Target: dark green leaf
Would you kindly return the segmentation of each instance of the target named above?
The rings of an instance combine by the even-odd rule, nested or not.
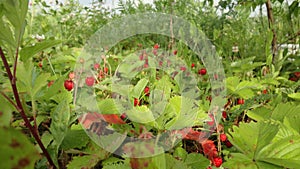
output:
[[[35,163],[36,161],[39,157],[39,155],[34,146],[23,133],[14,129],[10,128],[6,128],[0,127],[0,137],[1,135],[0,144],[0,168],[4,169],[17,168],[24,168],[29,169],[34,168]]]
[[[38,53],[46,49],[57,45],[61,43],[61,41],[59,40],[46,40],[42,42],[40,42],[38,43],[33,46],[26,47],[21,50],[20,52],[20,56],[22,61],[26,61],[33,56]]]

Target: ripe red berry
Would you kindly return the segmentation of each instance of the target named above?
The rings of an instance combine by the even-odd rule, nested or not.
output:
[[[174,50],[173,53],[175,56],[177,54],[177,50]]]
[[[150,92],[149,94],[150,89],[147,85],[144,90],[145,95],[148,96],[149,96]]]
[[[125,120],[127,117],[128,116],[124,113],[119,117],[123,120]]]
[[[193,62],[191,65],[191,68],[194,68],[195,66],[195,64]]]
[[[292,81],[296,82],[298,79],[295,77],[290,77],[289,80]]]
[[[223,162],[221,157],[217,157],[213,159],[213,163],[216,167],[220,167],[221,166]]]
[[[99,63],[95,63],[94,65],[94,69],[97,70],[100,68],[100,64]]]
[[[226,119],[227,117],[227,112],[225,111],[222,112],[222,117]]]
[[[294,72],[294,74],[299,80],[300,76],[300,72]]]
[[[66,90],[71,91],[72,90],[74,86],[74,82],[71,80],[67,80],[64,82],[64,86]]]
[[[198,74],[203,75],[204,75],[208,72],[207,71],[205,68],[201,68],[203,69],[198,70]]]
[[[220,139],[223,143],[224,142],[228,139],[227,138],[226,134],[222,133],[221,135],[220,133]]]
[[[264,94],[267,94],[268,90],[267,92],[267,89],[265,89],[261,92]]]
[[[42,62],[39,62],[38,65],[41,69],[43,65]]]
[[[134,99],[134,106],[140,105],[139,99],[135,98]]]
[[[95,81],[94,77],[87,77],[85,80],[86,85],[89,86],[93,86],[95,82]]]
[[[186,69],[187,68],[183,66],[181,67],[180,68],[181,71],[185,71]]]
[[[158,43],[157,45],[156,43],[153,48],[156,49],[160,48],[159,47]]]
[[[208,166],[207,169],[212,169],[212,167],[210,166]]]
[[[209,100],[211,103],[212,99],[212,96],[208,96],[207,95],[206,100]]]
[[[104,67],[104,72],[107,73],[108,73],[108,69],[109,71],[108,67]]]
[[[149,67],[148,63],[145,63],[144,66],[144,68],[148,68]]]
[[[233,146],[231,142],[228,140],[227,140],[224,142],[227,148],[231,148]]]
[[[70,72],[68,76],[69,76],[69,80],[70,78],[71,80],[75,78],[75,73],[74,72]]]
[[[53,81],[49,81],[47,85],[49,87],[55,82]]]
[[[237,104],[241,105],[244,104],[244,99],[238,99]]]

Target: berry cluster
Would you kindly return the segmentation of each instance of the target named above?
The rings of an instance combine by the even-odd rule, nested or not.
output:
[[[300,78],[300,72],[295,72],[291,74],[289,80],[292,81],[297,82]]]
[[[99,63],[95,63],[92,68],[93,68],[97,73],[96,79],[94,76],[88,76],[85,78],[85,82],[86,86],[90,87],[94,86],[95,82],[96,84],[99,79],[99,81],[106,77],[106,74],[107,76],[109,71],[108,67],[104,66],[102,70],[101,67],[101,65]],[[64,86],[66,90],[71,91],[74,87],[74,81],[73,81],[75,77],[75,73],[74,72],[70,72],[68,76],[70,77],[64,82]],[[82,59],[81,58],[80,63],[84,63],[84,60]],[[51,85],[49,81],[48,86],[49,87],[51,86],[53,82],[52,81]]]

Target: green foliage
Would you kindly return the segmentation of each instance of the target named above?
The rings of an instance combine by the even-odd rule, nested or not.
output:
[[[265,168],[269,168],[271,167],[278,168],[282,167],[293,168],[297,167],[300,164],[298,160],[300,153],[297,149],[298,149],[300,145],[298,141],[299,134],[282,137],[280,139],[276,137],[280,132],[280,122],[271,120],[272,121],[263,121],[256,123],[250,123],[246,124],[242,123],[239,127],[233,127],[234,132],[230,132],[231,136],[229,139],[233,144],[241,153],[233,153],[229,161],[224,164],[225,167],[236,168],[242,167]],[[273,140],[276,138],[276,141]]]
[[[34,163],[38,160],[39,156],[38,152],[36,150],[33,145],[24,134],[17,130],[12,128],[2,127],[0,127],[0,133],[1,137],[0,144],[1,144],[0,149],[0,167],[3,168],[34,168]]]
[[[210,99],[212,90],[210,80],[220,78],[208,71],[208,75],[197,75],[199,69],[210,66],[203,63],[193,51],[184,42],[165,36],[149,34],[133,36],[121,41],[110,49],[105,49],[105,56],[99,56],[102,60],[83,60],[81,64],[90,64],[88,70],[92,70],[96,78],[96,84],[90,88],[80,88],[86,84],[77,80],[78,74],[73,78],[68,76],[79,58],[81,51],[91,35],[108,22],[113,21],[129,14],[162,12],[182,17],[205,34],[215,47],[217,53],[222,59],[226,74],[226,85],[228,104],[218,106],[227,113],[225,117],[215,113],[208,119],[215,124],[216,119],[222,118],[216,131],[212,131],[212,136],[207,139],[218,145],[218,156],[223,157],[224,164],[220,167],[257,169],[280,168],[298,168],[300,156],[300,127],[299,102],[300,98],[299,53],[292,53],[287,49],[283,50],[279,49],[275,55],[270,51],[275,30],[278,45],[288,43],[299,44],[299,2],[295,0],[290,3],[280,0],[271,0],[275,23],[269,26],[270,19],[262,13],[262,9],[266,4],[264,0],[245,1],[220,1],[215,5],[213,0],[200,1],[186,0],[156,0],[152,5],[133,1],[120,2],[119,7],[113,10],[105,9],[101,3],[94,2],[91,7],[85,7],[73,0],[64,5],[54,1],[52,6],[41,0],[34,0],[31,5],[25,0],[0,0],[0,46],[8,63],[5,68],[10,68],[14,76],[16,68],[16,82],[18,93],[23,109],[16,105],[15,89],[11,88],[6,69],[2,66],[5,61],[1,55],[0,78],[0,168],[49,168],[46,159],[37,153],[44,153],[37,143],[39,137],[34,139],[28,132],[28,126],[24,125],[20,111],[24,112],[33,128],[40,136],[40,140],[48,151],[56,166],[60,168],[133,168],[134,161],[146,168],[174,168],[191,169],[211,167],[215,168],[213,160],[204,156],[202,142],[198,140],[200,132],[206,132],[203,121],[207,121],[207,115],[212,105]],[[159,136],[167,130],[179,137],[183,136],[183,129],[191,129],[184,141],[177,142],[174,148],[166,152],[159,148],[153,151],[162,152],[152,157],[153,153],[145,143],[125,143],[125,136],[142,137],[147,133],[148,137]],[[87,132],[82,127],[93,127],[93,119],[88,119],[81,127],[77,120],[77,112],[83,113],[90,112],[115,115],[111,116],[127,124],[107,124],[108,131],[122,131],[126,135],[108,134],[100,135],[97,133]],[[152,69],[158,63],[152,58],[153,46],[156,42],[161,50],[167,50],[173,56],[169,61],[186,66],[186,70],[176,70],[172,68],[167,70]],[[132,150],[116,157],[107,151],[112,152],[124,145],[129,146],[137,146],[139,150]],[[152,49],[146,51],[150,68],[141,69],[146,62],[134,52],[147,48]],[[68,92],[63,86],[66,79],[75,81],[76,88]],[[226,148],[228,142],[221,142],[217,136],[226,132],[229,141],[233,144],[234,148]],[[149,157],[138,159],[126,156],[126,153],[146,153]],[[254,16],[250,13],[256,8],[260,8],[260,13]],[[139,31],[143,24],[123,34]],[[245,104],[238,104],[237,99],[245,99]],[[101,63],[100,68],[93,68],[94,63]],[[191,73],[193,77],[184,78],[186,72]],[[149,87],[150,95],[144,92],[145,86]],[[161,30],[171,31],[171,28],[162,26]],[[134,98],[139,99],[139,104],[134,106]],[[97,97],[89,97],[93,90]],[[192,35],[196,31],[192,29],[187,32]],[[180,30],[180,35],[184,37],[184,30]],[[80,98],[76,98],[79,93],[84,93]],[[155,147],[157,143],[152,143],[151,147]],[[192,41],[199,41],[197,36]],[[112,25],[113,28],[122,25]],[[104,67],[109,69],[106,73]]]
[[[25,62],[30,58],[34,56],[34,55],[47,49],[48,48],[52,47],[61,43],[61,41],[57,40],[47,40],[40,42],[34,45],[35,46],[30,46],[23,48],[20,52],[21,60]]]

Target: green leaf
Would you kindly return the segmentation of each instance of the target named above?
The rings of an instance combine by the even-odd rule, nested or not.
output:
[[[150,109],[147,108],[147,106],[142,105],[144,106],[139,106],[135,107],[132,109],[126,112],[127,115],[129,119],[135,122],[142,123],[149,123],[154,121],[155,120],[152,113]]]
[[[294,103],[290,102],[291,103],[282,103],[278,104],[274,110],[273,110],[271,118],[283,122],[283,121],[285,117],[294,116],[299,114],[300,105],[298,105]]]
[[[90,139],[86,133],[81,127],[82,126],[77,125],[73,125],[71,130],[68,130],[61,145],[61,148],[65,150],[77,148],[79,149],[82,148],[87,145],[90,140]]]
[[[166,164],[166,169],[191,169],[191,167],[187,165],[187,164],[182,161],[176,160],[175,158],[168,154],[165,154]]]
[[[272,139],[274,138],[277,133],[279,129],[277,124],[275,122],[271,121],[263,121],[265,122],[261,122],[255,123],[254,122],[248,123],[241,123],[238,127],[234,126],[233,129],[234,132],[230,132],[232,136],[228,138],[234,146],[241,152],[247,156],[252,159],[256,159],[256,154],[265,146],[271,143]]]
[[[12,25],[14,27],[14,31],[15,39],[17,43],[15,44],[21,44],[21,40],[25,29],[25,24],[26,24],[25,20],[28,8],[28,0],[18,1],[20,0],[9,0],[5,2],[4,3],[4,10],[5,8],[4,14],[9,21]]]
[[[288,94],[288,98],[289,97],[296,100],[300,100],[300,93],[291,93],[293,94]]]
[[[51,122],[50,131],[53,136],[55,143],[56,147],[57,145],[57,149],[61,144],[68,130],[68,126],[70,117],[70,110],[68,102],[66,100],[62,100],[57,106],[53,112],[51,113],[51,117],[52,121]]]
[[[0,168],[6,169],[13,168],[19,168],[30,169],[34,168],[35,162],[39,159],[39,155],[34,146],[23,133],[12,128],[6,128],[0,127],[0,133],[1,137],[0,142]]]
[[[33,56],[38,53],[46,49],[57,45],[61,43],[61,41],[59,40],[46,40],[41,42],[40,42],[36,44],[33,46],[26,47],[21,50],[20,53],[20,59],[25,62],[26,61]]]
[[[177,147],[174,152],[173,155],[175,158],[178,158],[182,160],[185,160],[188,154],[185,149],[181,147]]]
[[[98,107],[100,111],[101,114],[119,114],[119,112],[116,106],[116,104],[114,100],[115,99],[104,99],[106,100],[102,100],[98,102]]]
[[[139,98],[144,90],[147,84],[148,84],[148,80],[144,78],[144,79],[139,80],[138,82],[133,89],[132,94],[131,92],[131,96],[135,98]]]
[[[22,62],[18,63],[17,70],[17,74],[16,72],[17,78],[17,85],[20,90],[21,88],[21,91],[25,91],[26,92],[30,95],[33,96],[31,95],[32,91],[32,87],[33,85],[32,80],[33,76],[31,75],[35,74],[33,72],[34,67],[33,63],[29,61],[30,62]]]
[[[56,56],[51,59],[51,63],[54,65],[60,64],[64,63],[62,64],[71,63],[73,64],[76,63],[76,58],[72,57],[74,56],[68,55],[60,55]]]
[[[206,168],[208,165],[209,167],[210,162],[207,158],[202,155],[198,153],[191,153],[187,155],[187,157],[184,162],[186,163],[184,164],[186,164],[193,169]]]
[[[7,44],[11,46],[11,47],[15,49],[16,48],[16,44],[15,40],[13,36],[13,34],[11,30],[3,21],[4,20],[0,20],[0,29],[1,27],[0,36],[0,43],[1,41],[5,42],[2,44]]]
[[[265,146],[258,155],[259,159],[263,161],[287,168],[298,168],[300,165],[300,160],[299,162],[300,156],[300,137],[298,134],[297,136],[293,135],[295,136],[290,136],[273,143]]]
[[[107,165],[103,166],[103,169],[132,169],[128,164],[124,164],[120,163],[120,164]]]
[[[98,162],[99,160],[96,156],[92,155],[87,155],[83,156],[73,157],[72,161],[67,165],[67,168],[85,168],[90,169],[94,167]]]
[[[47,89],[43,95],[40,97],[45,100],[49,100],[54,96],[58,94],[58,92],[64,91],[65,90],[64,85],[65,77],[60,77],[60,78],[55,80],[53,84],[48,88]]]
[[[173,85],[170,81],[169,77],[165,75],[166,76],[164,76],[159,80],[154,83],[154,84],[155,87],[153,87],[157,90],[161,90],[164,94],[166,99],[169,99],[170,97],[172,87],[173,89]]]
[[[43,87],[47,85],[47,81],[50,76],[50,74],[48,73],[42,73],[40,74],[35,78],[31,81],[33,81],[32,93],[31,94],[35,99],[37,95],[37,94],[42,88]]]
[[[247,112],[247,116],[248,116],[252,119],[256,120],[257,121],[261,121],[269,119],[271,115],[271,111],[273,111],[266,107],[260,107],[252,110],[248,110]]]
[[[15,108],[11,103],[9,103],[1,94],[0,96],[0,106],[1,104],[0,109],[0,127],[6,126],[7,127],[9,126],[12,118],[13,117],[12,112],[17,110]]]
[[[15,28],[17,30],[21,30],[23,24],[24,24],[27,11],[28,5],[28,0],[21,1],[15,0],[9,0],[11,1],[6,1],[6,3],[4,3],[5,10],[5,14],[8,19]]]
[[[198,110],[196,106],[195,108],[195,100],[185,97],[177,97],[179,98],[176,102],[176,104],[174,108],[175,111],[178,112],[177,116],[175,117],[176,121],[172,121],[175,122],[170,126],[171,123],[168,124],[168,128],[171,129],[181,129],[187,127],[191,127],[193,126],[198,115]]]
[[[238,153],[232,153],[230,154],[231,158],[226,161],[222,166],[227,168],[234,169],[258,169],[254,161],[250,158],[244,154]]]
[[[296,115],[292,116],[289,116],[285,117],[283,124],[284,122],[284,126],[285,125],[290,128],[291,128],[292,131],[292,129],[299,134],[300,134],[300,115]]]

